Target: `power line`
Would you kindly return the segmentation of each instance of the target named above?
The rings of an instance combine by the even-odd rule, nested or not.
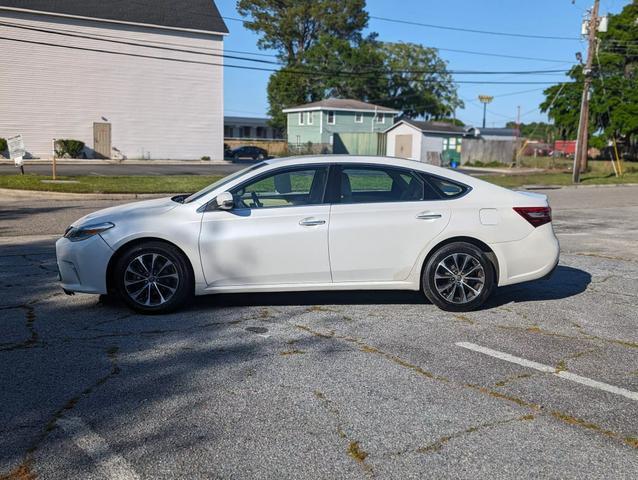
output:
[[[285,74],[302,75],[333,75],[334,72],[319,71],[287,70],[282,70],[252,66],[228,64],[207,62],[167,57],[160,57],[148,55],[113,51],[101,49],[56,44],[31,40],[18,39],[0,36],[0,40],[62,48],[83,51],[125,56],[190,64],[196,64],[265,72],[280,72]],[[452,83],[465,84],[488,85],[512,84],[529,85],[555,85],[557,82],[521,81],[496,81],[460,80]],[[349,76],[361,76],[361,72],[352,72]],[[376,72],[376,74],[388,74],[393,72]],[[442,83],[433,81],[432,83]]]
[[[384,17],[374,16],[370,16],[371,19],[388,22],[437,29],[479,34],[487,35],[512,37],[538,39],[559,40],[578,41],[579,39],[575,37],[568,37],[544,35],[526,34],[507,32],[490,31],[458,27],[431,24],[399,19],[395,19]]]
[[[480,34],[500,36],[505,36],[523,38],[561,40],[571,40],[569,41],[580,40],[576,37],[549,36],[543,35],[523,34],[508,32],[501,32],[466,28],[432,24],[411,21],[409,20],[395,19],[371,15],[369,18],[376,20],[409,25],[438,29]],[[244,23],[254,23],[249,20],[242,19],[234,17],[222,16],[223,19],[233,21],[238,21]]]
[[[492,57],[526,60],[546,62],[551,63],[566,63],[566,60],[550,59],[546,58],[512,55],[492,52],[476,51],[432,46],[428,46],[428,48],[432,48],[441,51],[445,51],[455,53],[460,53],[470,55],[474,55]],[[248,20],[231,17],[221,17],[227,20],[235,21],[245,23],[252,23]],[[398,43],[396,42],[384,42],[387,43]]]
[[[186,49],[144,44],[143,43],[109,39],[105,39],[89,35],[80,34],[56,31],[4,22],[0,22],[0,24],[12,28],[22,29],[61,36],[94,40],[116,44],[130,46],[135,46],[165,51],[191,54],[218,57],[264,64],[284,66],[283,62],[278,62],[259,59],[215,53],[195,51]],[[487,71],[469,70],[447,71],[446,73],[453,75],[498,75],[502,74],[513,75],[565,74],[566,70],[549,70],[513,71]],[[403,73],[428,74],[435,74],[439,72],[431,70],[407,70],[390,70],[354,71],[324,71],[323,73],[339,76],[346,75],[378,74],[382,75],[386,74]],[[39,42],[39,44],[48,44],[52,46],[64,47],[64,45],[55,44],[51,44],[47,42]],[[304,69],[311,74],[318,74],[316,70]],[[105,51],[102,53],[114,53],[109,51]],[[278,71],[276,70],[262,70],[265,71]]]

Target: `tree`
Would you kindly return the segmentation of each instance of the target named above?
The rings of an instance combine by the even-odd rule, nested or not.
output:
[[[528,138],[526,139],[541,141],[547,143],[553,143],[553,141],[557,139],[557,129],[555,125],[550,124],[543,122],[532,122],[527,124],[523,123],[517,126],[519,127],[521,137]],[[513,129],[517,128],[516,122],[507,122],[506,127]],[[562,138],[559,134],[558,138]]]
[[[351,42],[357,42],[361,37],[361,33],[368,23],[368,14],[365,10],[366,0],[239,0],[237,4],[239,14],[250,19],[244,24],[247,28],[262,35],[258,43],[259,48],[277,50],[281,59],[289,66],[303,63],[304,54],[324,35]]]
[[[404,116],[411,118],[422,116],[428,119],[439,119],[452,116],[455,110],[463,105],[457,94],[457,89],[450,74],[447,70],[447,64],[438,55],[438,50],[411,43],[384,43],[381,47],[381,51],[384,57],[384,66],[387,72],[387,83],[385,96],[377,101],[382,105],[394,108],[402,112]]]
[[[394,108],[409,117],[423,116],[436,119],[452,117],[456,108],[463,106],[445,63],[434,49],[408,43],[392,44],[379,42],[375,33],[365,37],[362,33],[367,24],[368,14],[365,10],[365,0],[238,0],[238,12],[247,18],[246,27],[261,34],[258,45],[261,49],[276,49],[284,67],[270,77],[268,88],[269,112],[273,127],[284,128],[286,119],[282,109],[329,97],[352,98]]]
[[[638,136],[638,25],[636,21],[638,14],[638,1],[632,1],[619,15],[610,15],[608,32],[599,34],[599,44],[598,53],[594,58],[593,78],[591,91],[589,133],[597,135],[594,139],[598,145],[604,145],[610,140],[621,140],[630,141]],[[584,78],[583,67],[578,64],[567,73],[571,81],[560,85],[555,85],[545,90],[545,99],[541,105],[541,110],[547,113],[559,129],[559,137],[574,138],[578,126],[580,106]]]

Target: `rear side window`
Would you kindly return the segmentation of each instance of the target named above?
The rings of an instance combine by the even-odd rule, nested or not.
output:
[[[339,198],[341,203],[371,203],[404,202],[438,199],[439,195],[417,175],[408,170],[393,168],[366,166],[344,166],[341,171],[340,180],[341,190]]]
[[[427,175],[427,180],[443,199],[450,199],[460,197],[469,191],[469,187],[465,185],[451,181],[451,180],[441,178]]]

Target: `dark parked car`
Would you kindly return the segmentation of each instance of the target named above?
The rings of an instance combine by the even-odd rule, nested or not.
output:
[[[244,146],[233,149],[228,153],[230,153],[229,157],[235,161],[237,160],[244,159],[263,160],[268,158],[268,154],[267,150],[254,146]]]

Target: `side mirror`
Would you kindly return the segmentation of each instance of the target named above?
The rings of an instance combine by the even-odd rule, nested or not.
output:
[[[233,209],[234,205],[234,200],[233,195],[229,192],[223,192],[215,197],[214,204],[215,208],[219,210],[229,210]]]

